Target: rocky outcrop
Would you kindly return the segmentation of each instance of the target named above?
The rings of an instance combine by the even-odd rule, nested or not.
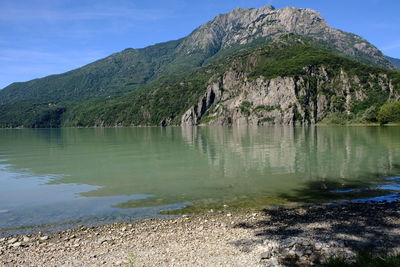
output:
[[[322,66],[318,67],[304,67],[304,75],[291,77],[280,77],[269,79],[262,77],[251,79],[244,73],[229,70],[219,77],[213,77],[210,81],[207,91],[200,99],[198,103],[185,112],[181,120],[181,125],[196,125],[200,124],[219,125],[271,125],[275,124],[292,125],[314,124],[322,120],[330,114],[336,112],[351,114],[356,105],[366,100],[371,92],[376,92],[393,100],[400,98],[398,93],[393,87],[392,82],[385,74],[377,75],[371,74],[367,82],[361,82],[359,77],[348,73],[343,70],[337,71]]]
[[[189,125],[197,125],[200,119],[212,105],[216,103],[221,100],[221,97],[223,93],[221,82],[219,81],[208,86],[207,91],[203,97],[199,100],[198,104],[192,107],[187,111],[186,111],[182,117],[181,124],[186,126]]]
[[[318,12],[314,10],[290,7],[276,9],[272,6],[244,9],[240,8],[236,9],[229,13],[217,16],[215,19],[201,26],[190,35],[179,45],[178,49],[188,55],[200,50],[207,50],[212,54],[220,50],[239,44],[247,44],[260,39],[273,39],[283,34],[292,33],[312,38],[319,41],[323,41],[344,54],[381,66],[394,69],[395,67],[378,49],[362,37],[331,28]]]

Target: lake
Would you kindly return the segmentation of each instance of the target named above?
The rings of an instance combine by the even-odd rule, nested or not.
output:
[[[202,127],[79,129],[0,129],[0,230],[2,234],[51,227],[60,228],[81,224],[87,225],[165,216],[177,210],[187,211],[213,209],[226,205],[233,207],[248,207],[287,203],[293,201],[310,201],[343,200],[364,201],[368,199],[387,200],[397,199],[400,187],[400,127],[349,127],[329,126],[307,127],[277,127],[245,128]]]

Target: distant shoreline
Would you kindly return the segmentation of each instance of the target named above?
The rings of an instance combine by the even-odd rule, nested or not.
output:
[[[400,126],[400,122],[396,123],[390,123],[383,125],[378,124],[380,123],[369,123],[365,124],[361,123],[337,124],[324,123],[320,123],[308,125],[267,125],[259,126],[245,125],[241,126],[233,125],[219,126],[207,125],[203,125],[183,126],[179,125],[157,126],[154,125],[150,126],[121,126],[99,127],[94,126],[86,127],[69,127],[47,128],[37,128],[15,127],[14,128],[8,127],[0,127],[0,130],[5,129],[5,130],[24,129],[118,129],[141,128],[163,128],[168,129],[168,128],[191,127],[207,127],[218,128],[241,127],[252,127],[256,128],[271,127],[297,127],[295,128],[304,127],[316,127],[321,126],[323,127],[328,126],[351,127],[359,126],[372,127],[383,127],[381,128],[387,127]]]

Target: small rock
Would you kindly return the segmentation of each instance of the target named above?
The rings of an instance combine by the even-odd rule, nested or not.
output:
[[[23,236],[23,242],[29,242],[30,240],[30,238],[26,236]]]
[[[122,261],[119,261],[115,262],[115,265],[121,265],[122,263]]]
[[[304,255],[303,251],[296,251],[295,253],[298,257],[302,257]]]
[[[121,230],[125,232],[126,230],[127,232],[127,228],[125,227],[124,226]]]
[[[22,243],[21,242],[17,242],[11,245],[11,246],[15,248],[22,246]]]
[[[231,217],[232,215],[233,214],[229,213],[228,212],[227,217]]]
[[[277,266],[281,266],[279,264],[279,262],[277,257],[273,257],[269,260],[270,266],[275,266],[273,267]]]
[[[289,252],[288,250],[288,255],[293,256],[297,255],[296,254],[296,252],[292,250],[290,250]]]
[[[266,241],[268,242],[264,242],[264,243],[267,247],[268,248],[271,250],[279,249],[280,248],[280,244],[278,242],[274,241]]]
[[[322,254],[329,254],[330,250],[331,249],[327,247],[324,247],[324,249],[323,247],[321,251],[324,253]]]
[[[312,253],[312,251],[308,249],[308,250],[305,251],[306,256],[307,255],[311,255]]]
[[[339,245],[337,241],[330,241],[329,244],[329,246],[334,247],[338,247]]]
[[[38,238],[42,241],[48,240],[50,238],[48,236],[45,236]]]
[[[272,255],[273,254],[269,251],[265,252],[261,254],[261,259],[270,259]]]
[[[100,239],[99,242],[99,244],[102,244],[108,241],[108,240],[104,238],[105,239]]]
[[[307,259],[307,257],[303,256],[299,258],[300,261],[305,262]]]
[[[282,246],[287,247],[293,247],[296,243],[295,241],[291,240],[286,240],[282,242]]]
[[[17,238],[13,238],[9,240],[8,239],[8,244],[13,244],[17,242],[19,240]]]
[[[321,250],[323,246],[321,243],[317,242],[317,244],[316,242],[314,246],[316,250]]]

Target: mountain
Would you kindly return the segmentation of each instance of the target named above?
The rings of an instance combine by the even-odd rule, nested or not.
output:
[[[383,67],[394,68],[392,64],[384,57],[380,51],[361,37],[330,28],[317,11],[289,7],[276,10],[271,6],[248,9],[236,9],[227,14],[217,16],[215,19],[201,26],[187,37],[179,40],[159,44],[141,49],[128,49],[78,69],[59,75],[54,75],[22,83],[15,83],[3,89],[0,93],[0,104],[8,103],[19,100],[36,99],[51,101],[79,101],[101,96],[118,95],[136,88],[160,76],[190,69],[201,66],[210,61],[219,54],[238,45],[248,44],[257,41],[264,41],[276,38],[285,33],[293,33],[309,37],[327,44],[342,54],[358,59],[363,62]]]
[[[387,56],[386,58],[398,69],[400,69],[400,59],[389,57]]]
[[[261,79],[294,78],[303,74],[305,69],[317,66],[323,67],[325,62],[334,64],[325,71],[341,72],[338,62],[362,71],[359,75],[349,68],[353,80],[365,76],[365,69],[377,74],[372,83],[377,87],[381,81],[392,89],[396,83],[397,73],[390,70],[396,68],[378,49],[361,37],[330,28],[317,11],[289,7],[280,9],[268,6],[263,8],[236,9],[227,14],[219,15],[213,20],[199,27],[188,36],[179,40],[158,44],[141,49],[128,49],[75,70],[63,74],[50,76],[23,83],[14,83],[0,91],[0,127],[19,127],[100,126],[194,124],[214,121],[209,113],[219,117],[229,116],[213,109],[221,101],[226,101],[225,86],[211,92],[209,88],[217,85],[211,82],[216,79],[224,83],[223,77],[234,69],[245,84],[239,86],[246,91],[246,85],[252,86],[249,81]],[[271,123],[295,123],[301,120],[268,119]],[[302,122],[315,122],[321,120],[324,115],[312,120],[304,114]],[[371,83],[371,77],[360,81],[361,86]],[[345,95],[346,101],[346,112],[349,112],[348,91]],[[220,122],[218,124],[228,124],[238,116]],[[393,93],[387,93],[385,88],[385,97],[398,97]],[[340,79],[338,75],[328,76],[327,80]],[[205,106],[196,104],[199,100],[207,102]],[[278,52],[274,53],[270,51],[273,46]],[[379,80],[380,75],[385,75],[385,80]],[[363,101],[365,97],[359,97],[358,101]],[[273,68],[267,70],[267,65]],[[304,104],[310,104],[308,99]]]
[[[106,101],[102,100],[93,101],[76,106],[68,114],[64,122],[64,126],[93,126],[172,125],[196,125],[200,124],[219,125],[243,124],[247,125],[296,124],[313,124],[328,118],[332,114],[362,121],[373,121],[376,112],[380,106],[388,101],[398,100],[400,96],[400,72],[388,70],[363,64],[345,57],[339,56],[319,44],[296,35],[288,35],[268,44],[239,51],[217,62],[189,72],[168,76],[153,82],[143,91],[130,93],[121,97]]]

